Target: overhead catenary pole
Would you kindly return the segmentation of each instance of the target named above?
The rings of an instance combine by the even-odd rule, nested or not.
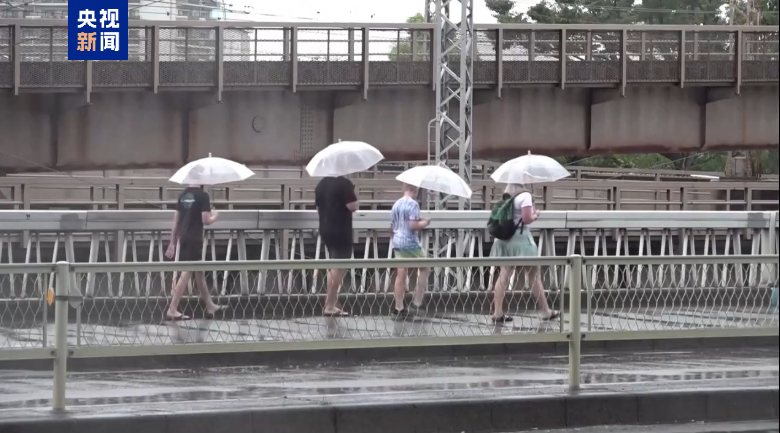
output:
[[[429,161],[433,163],[442,163],[454,169],[467,183],[471,184],[472,176],[473,61],[475,44],[475,38],[473,18],[473,0],[426,0],[426,17],[435,23],[433,54],[433,61],[435,65],[436,116],[433,122],[435,133],[434,143],[430,150]],[[440,195],[429,202],[429,207],[436,209],[446,209],[449,197]],[[458,198],[458,210],[467,210],[471,207],[467,200]],[[453,154],[457,152],[457,159]]]
[[[727,152],[726,164],[724,170],[726,177],[737,178],[751,178],[761,176],[760,160],[761,152],[737,150]],[[738,20],[743,26],[760,26],[761,16],[760,6],[756,0],[729,0],[729,25],[736,25]],[[733,55],[740,56],[743,60],[751,60],[752,42],[758,35],[754,34],[745,35],[742,31],[737,31],[734,37],[736,48]],[[736,37],[740,33],[743,37]]]

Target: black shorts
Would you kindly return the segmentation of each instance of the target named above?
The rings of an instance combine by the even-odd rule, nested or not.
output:
[[[202,259],[203,239],[181,239],[179,246],[179,254],[178,261],[201,261]]]
[[[342,243],[332,244],[325,243],[326,248],[327,247],[330,259],[348,259],[352,258],[353,250],[353,244],[346,244]]]

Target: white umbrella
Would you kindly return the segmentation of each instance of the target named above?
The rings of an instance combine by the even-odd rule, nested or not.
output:
[[[200,185],[212,185],[240,181],[244,180],[254,175],[253,171],[244,165],[224,158],[214,157],[213,158],[209,152],[209,156],[189,163],[177,171],[169,180],[173,182],[181,184]]]
[[[380,151],[367,143],[361,142],[345,141],[332,144],[327,147],[316,154],[307,165],[306,169],[310,176],[315,177],[344,176],[350,174],[367,170],[376,164],[384,158]]]
[[[529,152],[528,154],[511,160],[499,166],[491,176],[493,180],[499,183],[518,184],[529,184],[549,182],[553,182],[564,178],[571,175],[560,163],[549,157],[541,155],[533,155]]]
[[[447,167],[436,165],[422,165],[407,170],[398,175],[396,179],[404,183],[429,190],[466,198],[470,198],[472,194],[471,187],[459,176]]]

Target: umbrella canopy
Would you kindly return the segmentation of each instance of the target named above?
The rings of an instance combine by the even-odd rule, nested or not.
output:
[[[203,158],[189,163],[177,171],[169,180],[173,182],[181,184],[200,185],[214,185],[245,180],[254,175],[254,172],[242,164],[222,158],[216,157],[212,157],[210,153],[207,158]]]
[[[499,183],[522,184],[528,184],[552,182],[568,177],[570,174],[562,165],[555,160],[549,157],[541,155],[533,155],[529,152],[528,154],[511,160],[501,165],[491,176],[493,180]]]
[[[310,176],[315,177],[344,176],[350,174],[367,170],[376,164],[384,158],[380,151],[374,147],[364,142],[345,141],[332,144],[316,154],[306,166],[306,170]]]
[[[424,165],[411,168],[398,175],[396,179],[402,182],[421,188],[442,193],[466,198],[470,198],[472,194],[471,187],[459,176],[447,167],[430,165]]]

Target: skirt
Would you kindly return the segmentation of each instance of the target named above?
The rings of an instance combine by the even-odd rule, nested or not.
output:
[[[538,249],[533,237],[528,228],[524,228],[521,233],[521,230],[516,231],[512,238],[508,240],[503,240],[495,239],[492,246],[490,254],[491,257],[533,257],[538,256]]]

